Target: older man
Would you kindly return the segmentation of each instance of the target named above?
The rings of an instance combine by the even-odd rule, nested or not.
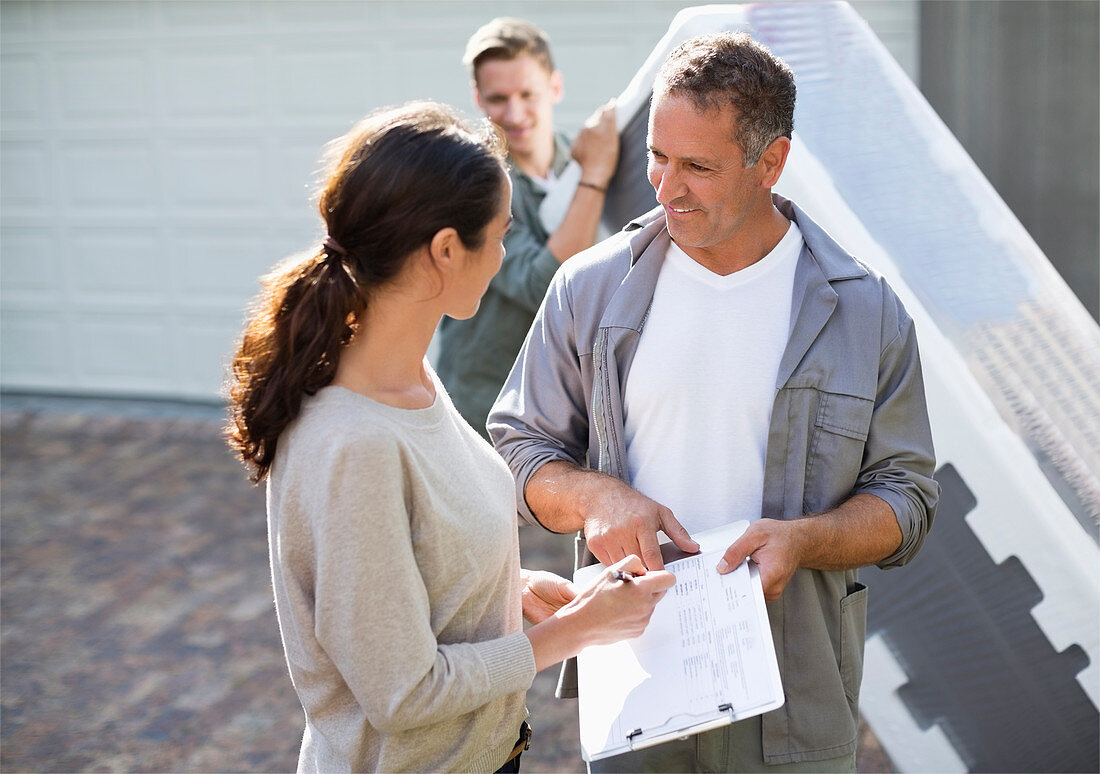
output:
[[[594,763],[593,771],[854,771],[867,592],[856,576],[859,566],[902,566],[917,553],[931,524],[939,493],[913,322],[884,280],[842,248],[794,204],[772,194],[789,152],[795,96],[794,78],[786,64],[748,36],[722,33],[691,39],[672,53],[657,76],[651,105],[648,172],[660,206],[560,271],[489,420],[490,434],[516,476],[523,517],[556,532],[580,530],[592,555],[604,563],[638,552],[650,568],[662,567],[658,531],[689,552],[697,547],[688,534],[744,518],[752,523],[717,565],[724,574],[749,557],[759,565],[786,695],[783,708],[696,736]]]

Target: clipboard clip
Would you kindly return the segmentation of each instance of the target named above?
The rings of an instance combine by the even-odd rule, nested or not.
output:
[[[718,706],[718,712],[730,712],[731,716],[734,714],[733,707],[731,703],[723,703]]]
[[[642,735],[644,731],[640,728],[637,728],[630,732],[626,735],[627,741],[630,748],[633,752],[634,746],[634,739]]]

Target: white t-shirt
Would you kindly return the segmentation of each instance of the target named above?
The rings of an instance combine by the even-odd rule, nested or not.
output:
[[[767,437],[775,395],[778,366],[789,336],[794,274],[804,239],[793,222],[782,239],[763,259],[744,269],[722,277],[699,265],[672,242],[657,282],[652,303],[627,380],[624,397],[627,464],[633,487],[670,508],[678,520],[692,533],[740,520],[760,518]]]

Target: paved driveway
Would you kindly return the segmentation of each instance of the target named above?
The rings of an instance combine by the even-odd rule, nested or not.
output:
[[[134,403],[4,398],[0,407],[0,767],[4,772],[143,771],[202,772],[270,772],[294,770],[303,719],[282,658],[268,571],[263,489],[253,488],[220,439],[220,420],[214,408]],[[553,700],[554,669],[540,674],[528,700],[537,736],[522,765],[526,772],[584,772],[577,749],[575,702]],[[525,566],[569,571],[571,538],[526,528],[520,532]],[[889,771],[872,738],[865,734],[860,771]]]

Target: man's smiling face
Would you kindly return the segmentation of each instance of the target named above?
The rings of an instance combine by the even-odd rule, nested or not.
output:
[[[478,105],[489,118],[504,131],[511,155],[518,159],[524,159],[553,146],[553,106],[561,100],[563,94],[560,73],[552,72],[530,55],[523,54],[511,60],[494,59],[483,62],[477,67],[475,97]]]
[[[743,152],[735,139],[736,113],[733,107],[727,106],[701,112],[689,97],[656,93],[650,106],[648,176],[665,211],[668,231],[677,245],[695,260],[714,271],[723,261],[710,259],[735,242],[753,212],[759,208],[762,196],[770,200],[762,163],[748,169],[743,166]]]

